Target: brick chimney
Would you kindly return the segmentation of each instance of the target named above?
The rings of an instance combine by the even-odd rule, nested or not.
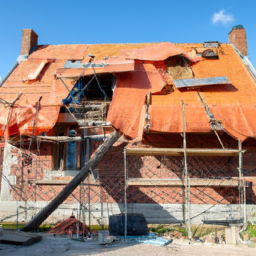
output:
[[[30,54],[34,47],[38,45],[38,35],[31,29],[23,29],[22,32],[22,37],[21,50],[20,55],[28,55]]]
[[[236,25],[238,26],[234,26],[231,31],[228,35],[229,39],[229,42],[235,46],[240,52],[241,54],[245,56],[248,54],[247,43],[246,32],[243,26],[241,25]]]

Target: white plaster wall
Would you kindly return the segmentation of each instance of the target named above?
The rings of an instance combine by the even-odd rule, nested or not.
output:
[[[183,206],[180,204],[165,204],[161,205],[155,204],[128,204],[128,213],[142,213],[146,217],[148,224],[172,224],[178,220],[183,222]],[[240,219],[240,209],[239,205],[232,204],[232,205],[213,205],[191,204],[191,210],[192,224],[200,224],[204,220],[215,220],[236,219]],[[124,212],[124,204],[108,203],[104,203],[102,204],[98,203],[91,206],[91,223],[94,225],[98,225],[102,223],[108,226],[108,219],[110,215],[117,214]],[[26,204],[23,202],[18,202],[19,206],[19,222],[27,222],[33,218],[40,210],[48,204],[48,202],[37,201],[39,202],[29,202]],[[77,217],[78,204],[62,204],[46,221],[46,223],[55,223],[61,220],[64,220],[73,214]],[[13,201],[0,201],[0,221],[17,221],[17,202]],[[256,205],[247,205],[247,219],[255,219],[256,209]],[[88,211],[85,211],[85,220],[88,225],[89,219],[89,215]],[[100,209],[102,205],[103,209]]]

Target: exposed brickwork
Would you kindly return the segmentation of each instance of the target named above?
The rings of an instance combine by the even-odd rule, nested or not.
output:
[[[238,28],[240,29],[235,28],[234,27],[230,33],[229,32],[228,38],[229,36],[229,41],[230,43],[235,45],[235,46],[243,55],[247,55],[248,53],[247,43],[246,32],[244,28]]]
[[[22,32],[22,37],[21,50],[20,54],[23,55],[29,55],[35,46],[36,47],[38,44],[38,35],[31,29],[23,29]]]
[[[12,153],[18,159],[13,163],[11,175],[16,176],[16,185],[12,185],[14,200],[37,201],[51,201],[64,187],[64,185],[35,185],[34,180],[44,179],[44,170],[52,170],[52,154],[50,145],[45,144],[40,146],[40,155],[35,148],[32,148],[33,155],[26,151],[15,148]],[[121,143],[116,143],[108,152],[94,171],[94,175],[90,175],[81,187],[82,202],[88,203],[90,198],[91,204],[103,202],[114,203],[124,203],[124,161],[123,150],[126,145]],[[183,157],[151,156],[127,156],[127,162],[128,178],[167,179],[180,179],[183,175]],[[190,178],[229,178],[238,176],[238,157],[188,157],[188,170]],[[172,204],[184,203],[185,194],[184,187],[165,187],[149,186],[145,187],[131,186],[127,190],[127,197],[128,203],[145,203]],[[194,204],[231,204],[239,203],[238,188],[234,187],[205,187],[191,187],[191,203]],[[247,190],[247,199],[248,203],[256,203],[256,162],[255,157],[256,149],[247,147],[249,148],[244,155],[244,176],[253,183]],[[199,147],[204,139],[199,136],[188,136],[190,147]],[[68,204],[78,202],[80,194],[78,187],[65,202]],[[235,148],[234,140],[223,137],[223,142],[233,148]],[[218,147],[218,145],[213,138],[207,137],[209,146]],[[51,180],[70,180],[73,178],[68,176],[61,177],[53,176]],[[96,142],[92,141],[92,153],[97,149],[102,142]],[[179,146],[180,141],[174,138],[169,140],[175,142]],[[208,140],[212,139],[212,143]],[[89,188],[88,183],[91,184]]]

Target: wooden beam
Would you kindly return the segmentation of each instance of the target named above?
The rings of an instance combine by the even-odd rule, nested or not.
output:
[[[79,185],[82,182],[88,177],[90,169],[94,169],[109,150],[113,144],[117,141],[120,136],[118,132],[114,131],[114,132],[110,134],[100,147],[98,149],[89,161],[85,163],[84,167],[78,173],[60,193],[43,209],[27,224],[20,231],[29,231],[36,230],[40,224],[44,222],[59,206],[61,204],[66,200]]]
[[[131,63],[119,63],[114,65],[110,65],[103,67],[95,67],[95,70],[97,74],[112,73],[116,73],[134,71],[134,62],[129,62]],[[58,68],[56,72],[57,79],[58,78],[62,78],[79,77],[81,73],[82,72],[83,72],[82,76],[85,76],[94,75],[94,72],[92,68],[87,68],[85,71],[84,68]]]
[[[183,186],[185,185],[183,181],[179,179],[150,179],[139,178],[135,179],[128,179],[127,181],[127,185],[130,186]],[[195,187],[205,186],[210,187],[237,187],[239,183],[239,179],[207,179],[194,178],[190,179],[190,186]],[[246,185],[248,188],[249,184],[247,181]]]
[[[37,136],[38,139],[50,141],[57,142],[62,142],[77,141],[81,141],[82,139],[82,137],[80,136],[73,137],[65,136]]]
[[[103,108],[110,104],[110,102],[105,103],[107,102],[104,103],[96,104],[95,103],[91,105],[89,104],[84,105],[80,104],[81,105],[75,104],[69,104],[70,107],[75,108],[85,109],[88,108]]]
[[[178,156],[184,156],[184,149],[180,148],[127,148],[127,155],[139,155],[141,156],[150,155],[154,156],[155,155]],[[227,156],[225,157],[232,156],[236,156],[239,154],[239,150],[231,149],[197,149],[187,148],[186,150],[187,156]]]
[[[82,141],[82,137],[78,136],[74,137],[64,136],[37,136],[37,138],[42,140],[54,142],[61,142],[78,141]],[[92,139],[103,139],[107,136],[104,137],[104,134],[100,134],[102,135],[90,135],[85,137],[85,138]]]

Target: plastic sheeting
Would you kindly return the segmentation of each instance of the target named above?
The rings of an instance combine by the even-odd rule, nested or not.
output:
[[[200,93],[215,119],[221,122],[226,132],[234,138],[243,141],[249,138],[256,138],[256,109],[255,105],[256,91],[255,82],[250,75],[248,70],[234,50],[231,45],[221,45],[223,54],[220,54],[218,60],[207,60],[201,61],[192,66],[195,77],[195,79],[203,79],[213,78],[215,85],[216,81],[216,77],[221,77],[221,81],[226,81],[225,78],[233,84],[220,84],[214,87],[204,87],[200,88]],[[182,102],[185,102],[186,132],[191,133],[208,133],[212,132],[208,117],[203,105],[196,91],[186,91],[182,92],[174,86],[174,91],[167,95],[152,95],[152,103],[149,109],[150,123],[149,132],[175,133],[182,133],[184,130],[183,121]],[[133,138],[137,136],[140,125],[140,116],[142,112],[142,108],[146,93],[158,83],[148,86],[138,80],[133,80],[129,73],[125,77],[121,76],[113,100],[109,114],[108,119],[115,127],[128,134]],[[190,45],[183,45],[187,52],[198,45],[194,44],[188,47]],[[130,83],[134,83],[132,89]],[[198,47],[202,47],[200,43]]]
[[[125,134],[132,138],[138,136],[140,114],[144,105],[147,92],[155,93],[161,91],[166,84],[153,64],[135,64],[135,72],[129,72],[121,74],[117,79],[116,88],[114,92],[113,99],[108,113],[107,122],[109,122],[116,128],[121,130]]]
[[[185,57],[192,62],[196,62],[201,60],[201,56],[192,56],[187,53],[187,52],[171,43],[167,42],[163,42],[165,43],[161,43],[150,46],[146,46],[142,48],[138,49],[127,50],[123,50],[122,53],[127,59],[143,60],[148,61],[161,61],[165,60],[170,57],[180,55]]]
[[[86,51],[88,47],[88,45],[41,45],[43,46],[38,46],[37,50],[33,52],[33,53],[29,55],[28,60],[43,60],[47,59],[68,60],[82,60]]]
[[[222,84],[230,84],[229,79],[228,81],[227,77],[215,77],[211,78],[195,79],[194,78],[190,79],[173,80],[174,83],[177,88],[195,87],[208,86]]]
[[[67,97],[68,91],[60,81],[54,79],[53,75],[58,65],[64,65],[65,61],[57,61],[53,63],[50,63],[44,68],[39,76],[39,81],[31,84],[22,82],[22,79],[27,78],[28,74],[36,70],[40,64],[42,60],[31,60],[27,61],[22,61],[3,85],[0,89],[0,97],[9,102],[13,101],[20,91],[22,93],[21,97],[15,104],[13,108],[11,108],[7,105],[0,103],[0,136],[6,135],[6,137],[17,134],[24,134],[31,135],[36,115],[39,97],[42,96],[39,107],[34,134],[37,135],[43,132],[46,132],[54,126],[58,118],[60,107],[62,103],[62,99]],[[66,82],[66,83],[70,90],[74,86],[71,80]]]
[[[173,242],[172,238],[171,240],[169,240],[161,237],[157,237],[154,233],[150,233],[150,235],[148,236],[128,236],[125,238],[129,241],[134,242],[147,244],[159,246],[165,246]],[[124,238],[125,237],[121,237],[123,241]]]
[[[231,45],[222,43],[218,60],[205,60],[198,62],[199,58],[195,56],[191,57],[187,52],[196,47],[202,48],[202,44],[181,44],[177,47],[169,42],[150,45],[95,45],[88,47],[84,45],[54,46],[42,47],[28,57],[28,61],[21,61],[20,63],[0,88],[0,97],[10,102],[22,91],[22,95],[13,108],[0,104],[0,135],[3,135],[3,131],[7,129],[8,135],[21,134],[31,135],[35,118],[38,100],[42,95],[34,135],[47,131],[55,125],[63,99],[67,97],[68,91],[62,83],[54,77],[57,68],[64,67],[67,60],[78,59],[87,62],[84,56],[88,50],[102,58],[107,55],[120,56],[113,61],[120,64],[103,67],[115,66],[120,69],[120,73],[117,77],[116,89],[113,96],[113,100],[109,110],[107,120],[115,127],[132,138],[136,137],[145,115],[145,98],[148,92],[156,94],[167,84],[164,73],[166,68],[162,63],[167,58],[178,55],[188,58],[193,64],[192,68],[196,79],[201,79],[221,77],[226,77],[232,84],[220,84],[214,87],[200,87],[200,93],[214,117],[222,123],[225,130],[229,135],[242,141],[248,138],[256,138],[256,109],[255,104],[256,92],[255,81],[244,64]],[[152,102],[149,109],[150,123],[149,131],[167,133],[181,133],[184,129],[183,123],[182,102],[185,102],[186,131],[193,133],[210,133],[211,129],[207,115],[197,93],[193,91],[181,91],[174,87],[172,92],[166,95],[152,95]],[[42,61],[47,58],[52,59],[57,58],[55,62],[47,64],[39,75],[37,82],[28,84],[23,82],[31,72],[35,72]],[[126,65],[132,65],[132,71],[127,69],[122,71],[121,58]],[[71,80],[64,80],[70,91],[75,83]],[[148,61],[152,64],[139,64],[137,60]],[[121,57],[120,52],[125,49]],[[132,60],[123,60],[128,57]]]

